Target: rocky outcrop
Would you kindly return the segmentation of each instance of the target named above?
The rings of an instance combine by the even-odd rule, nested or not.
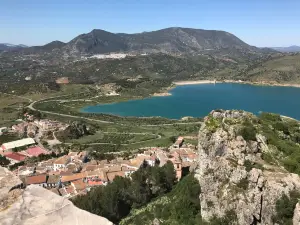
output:
[[[298,224],[296,225],[300,224],[300,204],[298,203],[297,203],[294,211],[293,224],[295,225]]]
[[[28,186],[26,189],[20,189],[20,180],[5,168],[0,167],[0,202],[1,206],[0,215],[0,225],[45,225],[49,224],[71,225],[75,224],[80,225],[91,225],[95,224],[104,225],[112,225],[112,223],[106,219],[75,207],[72,202],[49,191],[41,187],[33,185]]]
[[[16,176],[6,168],[0,167],[0,212],[12,204],[21,194],[23,190],[20,188],[22,185],[22,181]]]
[[[268,150],[265,139],[261,134],[256,135],[256,140],[250,140],[246,141],[243,137],[239,135],[239,130],[243,121],[255,118],[252,114],[239,111],[221,111],[212,111],[209,116],[205,118],[205,122],[202,126],[199,133],[199,164],[195,174],[200,183],[201,189],[200,201],[201,205],[201,214],[203,219],[208,221],[213,217],[224,217],[227,211],[234,210],[237,217],[237,221],[232,223],[241,225],[260,224],[268,225],[273,224],[272,219],[276,212],[276,201],[284,194],[289,195],[290,191],[300,189],[300,179],[298,175],[288,173],[280,168],[276,169],[268,169],[263,167],[264,163],[261,157],[261,153]],[[294,221],[298,221],[300,217],[299,208],[299,204],[295,210]],[[299,224],[298,222],[294,222],[294,224]]]

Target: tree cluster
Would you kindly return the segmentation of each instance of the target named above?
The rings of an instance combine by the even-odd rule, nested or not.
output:
[[[116,177],[113,182],[105,186],[101,186],[93,189],[86,195],[76,197],[73,201],[76,206],[90,212],[104,217],[115,223],[117,223],[123,218],[129,214],[132,209],[140,207],[150,202],[154,198],[171,191],[173,186],[176,182],[176,177],[173,165],[170,161],[162,167],[155,166],[151,167],[145,163],[140,169],[132,174],[131,178],[127,177]]]
[[[145,224],[155,224],[152,222],[156,220],[163,221],[162,224],[168,224],[179,225],[183,224],[187,225],[202,224],[206,224],[201,219],[199,194],[200,196],[200,188],[199,181],[195,178],[194,178],[193,174],[190,174],[185,177],[174,187],[173,187],[172,191],[155,199],[155,200],[148,205],[144,207],[137,214],[134,210],[128,217],[121,221],[120,225]]]

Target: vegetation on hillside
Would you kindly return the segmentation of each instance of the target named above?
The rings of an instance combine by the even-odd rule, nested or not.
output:
[[[147,206],[137,209],[133,210],[128,217],[122,220],[120,224],[125,225],[150,224],[155,220],[162,222],[159,224],[172,224],[176,225],[183,224],[190,225],[197,224],[197,221],[200,221],[200,203],[199,199],[200,189],[199,182],[190,174],[183,178],[175,187],[171,192],[158,198],[151,202]]]
[[[171,191],[176,181],[176,177],[174,168],[172,162],[168,162],[162,167],[157,166],[151,167],[146,164],[144,164],[142,168],[132,174],[131,178],[116,177],[113,182],[107,185],[94,188],[86,195],[76,197],[73,201],[76,206],[80,208],[104,217],[117,224],[122,219],[129,214],[132,209],[140,207],[150,202],[154,198],[162,195]]]
[[[274,223],[281,225],[292,225],[293,223],[292,218],[293,220],[294,211],[296,204],[299,202],[300,194],[298,191],[291,191],[288,196],[285,194],[283,194],[281,198],[277,200],[276,205],[276,215],[274,215],[273,219]]]
[[[266,113],[261,113],[259,122],[261,126],[261,130],[262,134],[266,137],[270,152],[263,152],[262,156],[264,160],[275,165],[279,163],[283,165],[289,172],[296,173],[300,175],[300,138],[300,129],[299,122],[291,119],[282,119],[279,115]]]

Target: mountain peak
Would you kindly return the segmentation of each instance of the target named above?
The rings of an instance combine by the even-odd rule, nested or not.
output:
[[[236,49],[262,53],[262,50],[251,46],[247,44],[232,34],[224,31],[196,29],[192,28],[174,27],[170,27],[159,30],[133,34],[119,33],[114,33],[99,29],[94,29],[88,33],[79,35],[67,43],[56,41],[50,43],[44,46],[46,51],[52,51],[54,48],[70,55],[103,54],[117,52],[144,53],[157,53],[186,54],[197,53],[208,50],[232,49]]]

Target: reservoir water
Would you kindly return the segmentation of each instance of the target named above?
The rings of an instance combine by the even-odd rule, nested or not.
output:
[[[177,119],[187,116],[200,117],[206,116],[212,109],[242,109],[257,114],[262,111],[276,113],[295,118],[300,120],[300,88],[288,87],[264,86],[257,86],[244,84],[218,83],[216,84],[206,84],[179,86],[171,90],[171,96],[158,97],[154,97],[138,100],[132,100],[125,102],[98,105],[96,106],[89,106],[82,109],[82,112],[97,113],[104,113],[123,116],[138,116],[143,117],[158,116]]]

